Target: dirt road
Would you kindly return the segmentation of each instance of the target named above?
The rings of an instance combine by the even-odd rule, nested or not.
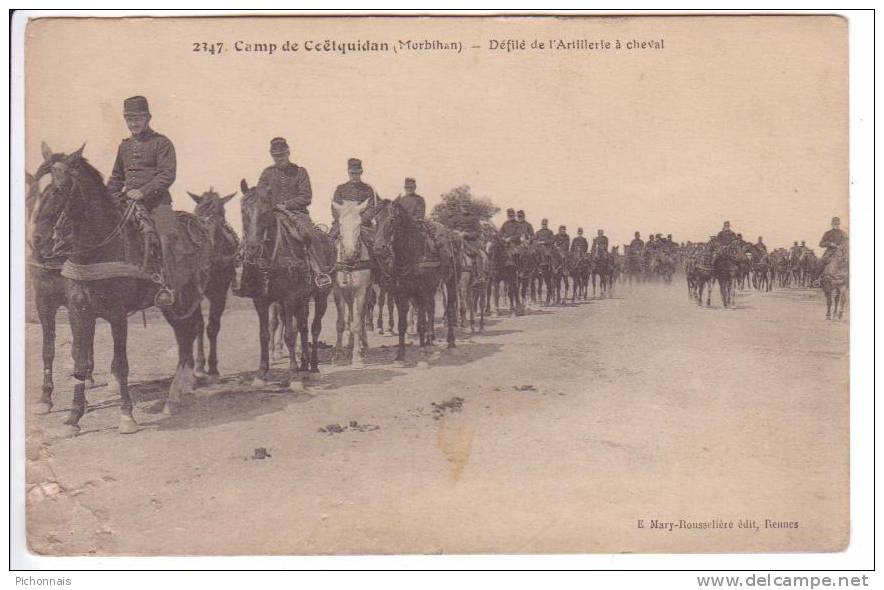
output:
[[[171,376],[176,360],[171,329],[160,321],[130,327],[130,362],[141,432],[126,437],[115,432],[119,409],[105,389],[89,391],[91,410],[82,420],[83,434],[73,439],[54,438],[70,404],[68,328],[60,325],[56,407],[51,415],[28,417],[28,533],[32,551],[49,554],[242,554],[725,551],[838,550],[848,539],[848,324],[827,321],[819,291],[739,292],[737,310],[702,309],[689,301],[682,280],[671,285],[619,286],[616,298],[490,320],[483,335],[463,336],[454,352],[443,350],[423,368],[411,347],[409,367],[393,366],[393,339],[373,335],[366,369],[322,365],[323,377],[305,393],[293,393],[274,383],[259,391],[248,386],[257,362],[257,328],[253,311],[236,310],[224,315],[221,337],[221,385],[198,388],[195,402],[173,418],[147,412]],[[40,380],[39,326],[27,325],[29,400],[37,400]],[[95,368],[107,371],[110,351],[108,326],[99,325]],[[322,340],[334,341],[333,308]]]

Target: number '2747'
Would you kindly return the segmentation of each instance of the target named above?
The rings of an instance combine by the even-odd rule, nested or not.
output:
[[[223,42],[192,42],[193,52],[201,52],[211,54],[220,54],[223,50]]]

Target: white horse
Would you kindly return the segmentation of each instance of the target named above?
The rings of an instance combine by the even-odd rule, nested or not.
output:
[[[368,346],[365,324],[365,301],[371,282],[372,272],[369,265],[370,259],[368,249],[361,239],[362,223],[362,213],[368,208],[369,200],[359,204],[347,200],[343,204],[331,203],[338,217],[339,235],[336,242],[337,264],[333,285],[334,298],[337,309],[337,338],[334,352],[336,358],[344,354],[343,334],[346,329],[350,332],[348,348],[352,348],[351,366],[361,367],[364,363],[364,353]]]

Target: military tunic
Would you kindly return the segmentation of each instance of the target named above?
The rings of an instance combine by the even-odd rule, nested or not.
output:
[[[272,166],[266,168],[262,173],[258,182],[258,195],[272,207],[283,205],[287,210],[291,211],[307,213],[308,208],[312,201],[312,190],[309,176],[305,168],[296,165],[291,162],[282,167]]]
[[[634,238],[629,245],[628,250],[628,254],[631,256],[640,256],[644,248],[644,241],[639,238]]]
[[[571,252],[575,252],[581,254],[586,254],[589,248],[588,241],[582,236],[578,236],[574,238],[571,244]]]
[[[160,204],[171,205],[172,201],[169,189],[176,178],[176,158],[174,146],[168,138],[148,128],[138,135],[124,139],[119,146],[113,169],[107,187],[110,194],[115,196],[133,189],[138,189],[144,194],[141,203],[150,211]]]
[[[522,230],[519,222],[513,219],[509,219],[504,222],[499,231],[500,238],[507,239],[513,242],[521,241]]]
[[[736,234],[732,230],[728,229],[722,229],[718,234],[718,239],[721,246],[724,247],[728,246],[732,241],[736,239]]]
[[[559,233],[554,236],[553,245],[564,251],[568,251],[570,247],[570,238],[567,234],[563,234]]]
[[[758,242],[755,244],[755,248],[762,252],[767,253],[767,246],[762,242]]]
[[[593,253],[599,254],[603,252],[607,253],[609,244],[607,236],[596,236],[593,241]]]
[[[536,242],[540,244],[547,245],[552,244],[554,240],[555,236],[552,231],[547,228],[542,227],[542,228],[538,230],[534,236]]]
[[[529,222],[525,221],[518,221],[522,240],[527,240],[533,238],[535,234],[533,227]]]
[[[426,209],[425,201],[423,197],[417,194],[409,195],[407,194],[398,198],[401,207],[415,220],[424,220]]]
[[[819,244],[820,247],[828,248],[833,248],[843,243],[847,237],[846,232],[840,229],[829,229],[823,236]]]
[[[360,204],[368,200],[370,203],[369,210],[377,205],[377,194],[371,186],[361,181],[355,182],[349,181],[338,186],[335,191],[332,199],[332,203],[343,204],[346,200]],[[363,224],[370,225],[371,219],[368,210],[363,215]],[[335,225],[338,219],[338,214],[332,206],[332,214]]]

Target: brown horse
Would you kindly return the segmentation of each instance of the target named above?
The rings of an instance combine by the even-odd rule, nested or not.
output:
[[[714,255],[712,264],[714,276],[719,285],[722,301],[723,308],[735,308],[735,285],[739,267],[738,259],[741,255],[741,249],[739,245],[733,242],[727,246],[722,248]]]
[[[514,247],[508,244],[501,238],[495,235],[491,239],[487,246],[489,265],[489,285],[486,291],[487,302],[486,311],[490,311],[490,304],[493,300],[496,315],[500,315],[499,301],[500,293],[500,284],[504,283],[505,295],[509,300],[510,309],[513,314],[518,316],[524,313],[520,290],[520,275],[523,271],[523,263],[526,269],[530,268],[531,261],[523,258],[530,250]],[[525,276],[529,276],[526,272]]]
[[[306,372],[318,373],[318,355],[319,337],[331,287],[316,287],[307,261],[304,245],[291,237],[285,229],[284,213],[272,209],[259,195],[256,187],[250,187],[243,179],[240,186],[242,194],[241,205],[243,232],[241,251],[242,265],[242,289],[252,300],[258,316],[260,353],[259,364],[253,383],[257,387],[264,387],[269,379],[270,351],[270,326],[269,309],[274,302],[281,305],[284,340],[289,351],[289,388],[298,391],[304,386],[299,377],[306,377]],[[295,349],[296,335],[300,335],[302,357],[299,369]],[[310,299],[314,301],[314,318],[308,327]],[[308,340],[308,328],[313,334],[312,348]],[[310,239],[323,239],[317,231]],[[297,321],[297,333],[293,324]]]
[[[439,226],[434,237],[429,236],[424,229],[398,202],[385,200],[379,203],[374,217],[377,223],[374,239],[371,246],[373,257],[377,261],[381,284],[394,296],[397,305],[399,340],[396,358],[397,362],[405,362],[405,338],[409,306],[412,301],[417,309],[419,345],[423,354],[433,343],[433,324],[435,316],[435,295],[441,283],[446,288],[446,304],[447,342],[449,348],[454,348],[458,301],[457,288],[460,271],[458,241],[453,234],[447,236],[447,230]]]
[[[212,383],[219,381],[217,350],[217,340],[221,325],[221,317],[225,308],[229,288],[236,271],[236,258],[239,251],[239,241],[234,231],[226,222],[224,206],[235,196],[236,192],[222,197],[211,188],[200,196],[188,191],[188,195],[196,202],[194,213],[208,229],[213,246],[209,278],[204,293],[209,302],[208,324],[204,325],[202,309],[198,310],[198,321],[197,352],[195,367],[195,376],[207,378]],[[206,361],[204,347],[204,331],[209,340],[208,372],[206,370]]]
[[[70,250],[69,224],[63,214],[64,203],[60,193],[50,183],[42,193],[39,189],[40,178],[49,173],[51,166],[61,157],[52,154],[51,149],[43,142],[42,147],[45,159],[34,176],[26,174],[27,187],[26,204],[28,218],[26,240],[29,248],[28,265],[28,279],[34,295],[34,301],[42,331],[43,380],[41,398],[34,408],[35,413],[48,413],[51,408],[51,399],[54,388],[53,371],[55,352],[57,310],[62,306],[67,307],[67,301],[61,268]],[[86,389],[95,387],[92,367],[86,370]]]
[[[826,263],[820,276],[820,283],[826,297],[827,308],[826,319],[831,319],[835,317],[842,319],[844,306],[847,302],[849,282],[849,249],[846,239],[842,244],[838,245],[833,253]]]
[[[103,318],[111,324],[114,352],[111,370],[119,384],[121,400],[120,433],[134,433],[138,428],[132,414],[133,403],[128,390],[127,315],[153,305],[161,286],[137,264],[145,259],[143,235],[131,221],[136,205],[130,202],[121,209],[121,203],[107,192],[101,176],[82,156],[82,147],[71,155],[58,158],[51,168],[54,187],[63,194],[66,214],[71,221],[72,251],[62,270],[68,302],[73,341],[74,377],[77,381],[69,417],[66,422],[74,434],[79,431],[79,421],[86,411],[85,380],[91,368],[96,318]],[[178,345],[178,365],[163,407],[166,414],[174,412],[183,395],[193,393],[193,348],[197,324],[196,314],[208,279],[211,245],[208,233],[196,217],[188,213],[176,212],[177,226],[171,252],[175,257],[180,287],[173,305],[163,307],[162,312],[174,331]]]

